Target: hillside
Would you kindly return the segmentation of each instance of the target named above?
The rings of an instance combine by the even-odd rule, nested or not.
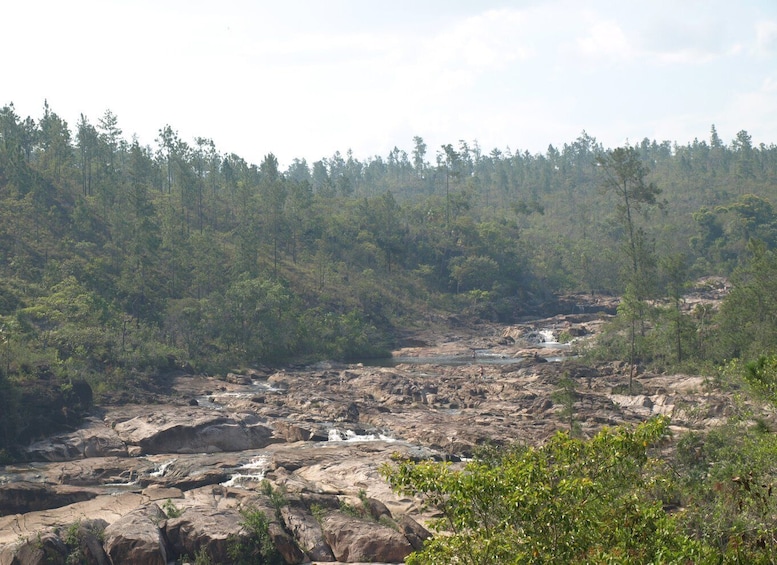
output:
[[[442,146],[433,156],[418,136],[410,153],[397,148],[364,161],[338,152],[311,164],[297,159],[283,172],[272,153],[256,166],[233,154],[221,154],[210,139],[182,140],[170,125],[161,128],[154,148],[124,138],[117,117],[108,110],[94,125],[84,117],[72,128],[46,105],[40,119],[18,117],[11,103],[0,110],[0,385],[3,389],[0,424],[0,449],[72,423],[94,400],[141,399],[146,391],[165,391],[165,375],[183,368],[211,375],[242,366],[320,358],[353,359],[382,356],[400,343],[403,331],[454,314],[462,318],[512,322],[548,304],[564,292],[626,293],[640,305],[660,297],[672,298],[687,281],[706,275],[730,275],[750,260],[749,241],[759,240],[767,253],[777,242],[773,201],[777,194],[777,146],[753,147],[745,130],[727,145],[712,128],[710,140],[681,144],[646,140],[620,152],[603,147],[587,133],[542,155],[496,150],[484,153],[476,143]],[[630,349],[612,345],[631,361],[681,362],[685,356],[715,361],[667,311],[651,327],[667,328],[663,339],[639,349],[632,331]],[[608,182],[621,153],[634,168],[622,186]],[[654,189],[651,198],[629,202],[631,182]],[[705,324],[709,320],[688,315],[682,323]],[[675,355],[674,334],[685,349]],[[639,309],[635,317],[647,322],[647,312]]]

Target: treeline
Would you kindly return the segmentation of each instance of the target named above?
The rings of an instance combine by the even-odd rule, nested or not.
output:
[[[623,151],[657,189],[654,198],[624,222],[623,194],[608,188],[607,175],[615,171],[602,157],[614,154],[585,132],[572,142],[542,154],[494,149],[485,154],[476,142],[460,142],[429,150],[421,137],[413,138],[410,152],[394,148],[386,155],[360,160],[347,151],[312,163],[296,158],[284,171],[271,153],[257,166],[234,154],[221,154],[210,139],[183,140],[171,126],[161,127],[153,147],[124,137],[116,115],[108,111],[93,124],[83,114],[72,128],[45,103],[42,118],[20,117],[11,103],[0,109],[0,365],[1,385],[18,393],[18,383],[46,377],[65,386],[87,381],[98,395],[151,383],[148,377],[189,363],[195,370],[216,372],[242,364],[325,357],[347,359],[386,355],[397,329],[422,320],[435,311],[461,311],[507,322],[560,291],[626,292],[637,278],[643,281],[633,294],[639,306],[670,293],[688,280],[706,274],[729,275],[744,263],[748,242],[756,238],[769,250],[777,243],[773,202],[777,188],[777,146],[755,146],[745,130],[727,145],[712,128],[709,139],[683,145],[645,140]],[[644,332],[632,333],[631,359],[647,358]],[[20,413],[23,402],[8,392],[4,414]],[[19,428],[6,424],[4,438],[14,437]],[[676,269],[661,269],[663,258],[673,259]]]

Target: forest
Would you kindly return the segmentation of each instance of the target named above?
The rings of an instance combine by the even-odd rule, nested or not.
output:
[[[160,128],[153,147],[124,137],[117,116],[108,110],[93,124],[83,114],[73,128],[45,102],[40,119],[18,116],[11,102],[0,109],[0,398],[0,449],[63,423],[50,416],[37,423],[20,418],[35,397],[53,397],[77,410],[95,399],[128,398],[147,387],[164,387],[164,373],[178,367],[213,374],[234,367],[325,358],[349,360],[386,356],[400,332],[441,314],[455,312],[482,319],[510,322],[560,293],[580,292],[624,295],[620,323],[631,332],[613,332],[602,354],[666,365],[713,363],[763,351],[776,341],[771,271],[775,269],[772,251],[777,241],[777,145],[754,146],[746,130],[725,144],[712,125],[708,138],[687,143],[648,140],[609,150],[584,131],[577,139],[538,155],[507,148],[484,151],[474,140],[430,148],[416,135],[409,152],[398,148],[360,162],[349,150],[311,163],[295,158],[285,171],[270,153],[257,166],[234,154],[221,154],[209,138],[182,139],[170,124]],[[675,307],[692,281],[715,274],[743,282],[714,324],[711,312],[682,313]],[[758,307],[745,293],[756,292]]]

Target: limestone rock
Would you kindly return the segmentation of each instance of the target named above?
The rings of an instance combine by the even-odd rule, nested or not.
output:
[[[413,547],[405,536],[395,530],[372,521],[366,521],[357,519],[339,511],[335,511],[324,517],[322,521],[324,536],[338,561],[347,562],[375,562],[402,563],[408,555],[413,552]]]
[[[0,485],[0,516],[15,514],[21,514],[34,511],[63,507],[75,503],[95,498],[98,494],[96,490],[64,485],[51,485],[28,482],[15,482]]]
[[[188,407],[174,411],[145,414],[116,424],[115,429],[121,439],[127,443],[140,447],[145,454],[171,453],[207,453],[225,451],[238,451],[262,448],[275,441],[272,429],[258,422],[255,416],[248,414],[226,414],[216,411]]]
[[[231,535],[235,535],[240,529],[241,516],[238,511],[232,509],[220,510],[209,508],[194,507],[186,509],[180,517],[167,520],[165,527],[165,534],[175,554],[193,556],[204,550],[214,563],[223,563],[229,561],[228,550],[228,542]]]
[[[34,538],[25,540],[18,545],[4,548],[0,555],[0,564],[5,565],[65,565],[68,551],[63,541],[54,532],[44,532]]]
[[[103,457],[113,456],[124,457],[128,455],[126,446],[114,431],[107,426],[99,419],[93,417],[86,419],[85,423],[75,432],[64,434],[59,434],[34,443],[25,448],[27,458],[34,461],[68,461],[80,458]]]
[[[295,539],[298,545],[312,561],[324,561],[328,562],[335,561],[334,554],[324,538],[323,532],[320,525],[308,508],[303,505],[298,499],[281,508],[281,515],[286,527]]]
[[[159,526],[167,517],[155,504],[147,507],[143,507],[124,516],[108,526],[104,533],[105,538],[104,547],[113,564],[126,563],[136,565],[167,565],[171,554],[168,549]]]

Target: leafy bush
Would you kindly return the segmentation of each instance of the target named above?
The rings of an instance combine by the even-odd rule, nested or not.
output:
[[[246,508],[241,511],[244,534],[231,536],[228,542],[228,554],[234,561],[235,565],[255,565],[259,564],[274,565],[281,565],[285,562],[275,547],[269,532],[270,521],[262,511],[254,508]]]
[[[468,463],[463,470],[453,470],[448,463],[399,461],[396,466],[384,466],[382,471],[396,492],[420,497],[426,506],[436,509],[442,516],[431,524],[434,530],[447,534],[435,537],[419,552],[412,555],[407,562],[413,564],[454,563],[546,563],[551,557],[555,563],[654,562],[702,562],[710,553],[705,545],[684,533],[676,517],[664,512],[662,495],[671,491],[671,485],[658,460],[649,455],[649,447],[660,441],[668,432],[668,419],[660,417],[644,423],[632,430],[625,427],[603,430],[589,440],[575,439],[561,432],[541,447],[513,448],[499,455]]]

